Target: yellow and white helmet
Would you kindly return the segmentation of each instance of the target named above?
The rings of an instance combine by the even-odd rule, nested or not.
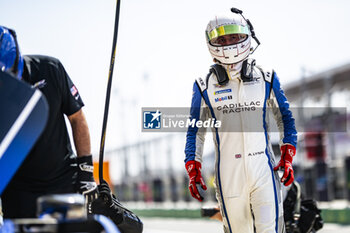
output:
[[[209,51],[215,62],[226,65],[236,64],[246,59],[249,55],[251,51],[251,39],[252,37],[251,32],[246,20],[243,18],[241,14],[233,14],[229,16],[215,16],[215,18],[208,23],[206,30],[206,38]]]

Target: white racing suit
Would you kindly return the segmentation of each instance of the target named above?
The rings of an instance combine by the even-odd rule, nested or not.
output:
[[[289,108],[289,104],[282,89],[277,75],[273,71],[267,72],[254,66],[252,81],[243,82],[240,74],[229,77],[229,81],[225,86],[220,86],[214,73],[208,75],[205,81],[199,77],[194,84],[191,111],[191,119],[204,121],[211,118],[221,122],[221,128],[212,128],[216,151],[215,176],[216,194],[223,218],[225,232],[236,233],[253,233],[255,228],[256,233],[280,233],[285,232],[283,217],[283,203],[279,178],[272,168],[276,165],[268,133],[269,129],[268,113],[272,112],[280,132],[281,144],[291,144],[296,146],[297,134],[292,114]],[[192,160],[202,162],[202,154],[206,129],[195,126],[188,128],[185,151],[186,157],[185,162]]]

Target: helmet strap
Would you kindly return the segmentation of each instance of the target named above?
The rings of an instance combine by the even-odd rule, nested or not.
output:
[[[249,82],[253,81],[253,72],[255,64],[256,64],[255,59],[247,59],[243,61],[241,72],[241,77],[244,83],[245,82]]]
[[[227,73],[225,69],[225,68],[218,64],[213,64],[210,69],[210,73],[214,73],[217,78],[218,83],[220,86],[224,86],[225,85],[229,82],[229,78]]]

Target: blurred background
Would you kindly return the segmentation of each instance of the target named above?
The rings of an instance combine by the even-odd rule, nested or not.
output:
[[[348,30],[350,19],[350,2],[345,0],[302,0],[289,1],[267,0],[263,1],[223,0],[175,0],[122,1],[117,49],[105,151],[105,171],[117,197],[143,217],[200,218],[199,210],[202,205],[216,205],[213,185],[214,149],[210,133],[207,137],[204,155],[204,177],[208,186],[204,204],[200,204],[190,197],[187,186],[188,182],[184,167],[184,157],[185,133],[153,133],[141,132],[142,107],[190,107],[193,80],[206,75],[212,62],[205,41],[204,31],[208,22],[218,12],[230,14],[229,9],[234,6],[243,10],[245,17],[250,19],[262,44],[253,56],[264,68],[273,68],[279,76],[291,105],[297,109],[295,113],[303,130],[299,134],[297,157],[295,161],[296,179],[301,185],[305,197],[316,199],[323,210],[322,215],[327,223],[350,224],[350,153],[349,114],[336,112],[335,107],[348,109],[350,101],[350,35]],[[90,127],[94,158],[97,162],[101,134],[105,95],[112,42],[116,2],[111,0],[30,0],[0,0],[0,24],[16,30],[22,54],[44,54],[59,58],[78,89],[85,103],[84,111]],[[181,224],[176,219],[171,223],[165,221],[147,220],[154,233],[159,225],[173,226],[174,232]],[[279,154],[277,135],[273,137],[275,152]],[[316,114],[309,114],[309,110],[314,107],[323,109]],[[221,224],[210,223],[216,229]],[[339,125],[344,130],[337,130]],[[339,232],[343,229],[334,228]]]

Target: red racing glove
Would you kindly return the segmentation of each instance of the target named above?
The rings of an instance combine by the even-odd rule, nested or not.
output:
[[[189,189],[192,196],[196,199],[200,201],[203,201],[204,198],[203,197],[200,193],[198,189],[199,188],[202,188],[203,190],[207,190],[207,188],[202,177],[201,172],[201,163],[197,161],[195,161],[191,160],[193,161],[188,161],[185,165],[189,178]],[[198,184],[198,188],[197,187]]]
[[[290,185],[294,180],[294,173],[292,165],[293,157],[296,153],[296,149],[293,145],[289,144],[284,144],[286,145],[282,145],[280,149],[281,151],[281,158],[277,166],[275,168],[274,166],[274,171],[276,171],[280,169],[284,169],[284,173],[281,179],[281,182],[286,186]]]

